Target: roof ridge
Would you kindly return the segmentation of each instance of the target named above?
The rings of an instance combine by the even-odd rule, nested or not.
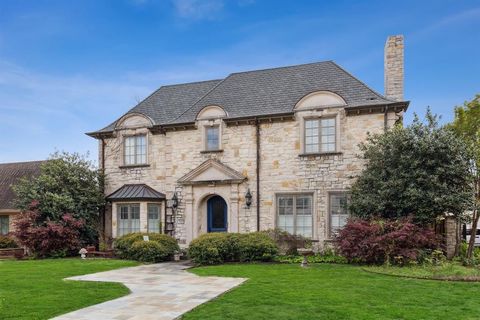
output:
[[[214,86],[203,95],[197,100],[188,108],[177,117],[169,122],[170,123],[174,122],[181,117],[187,112],[190,110],[206,96],[216,88],[228,78],[229,78],[231,74],[221,80]]]
[[[221,79],[214,79],[198,81],[189,82],[183,83],[169,84],[161,86],[160,88],[165,87],[179,86],[192,84],[196,84],[209,82],[220,81],[224,80],[224,78],[219,78]]]
[[[368,85],[364,82],[359,79],[349,72],[332,60],[330,62],[340,70],[358,82],[364,86],[370,91],[374,94],[378,96],[383,99],[388,100],[386,101],[396,102],[396,101],[389,99],[383,95],[374,90]]]
[[[326,63],[333,62],[333,60],[323,60],[325,61],[320,61],[305,63],[298,64],[285,66],[275,67],[267,68],[252,70],[243,71],[230,73],[227,77],[228,77],[235,74],[252,73],[254,72],[265,71],[281,69],[295,68],[296,67],[312,65],[317,64],[321,64]]]

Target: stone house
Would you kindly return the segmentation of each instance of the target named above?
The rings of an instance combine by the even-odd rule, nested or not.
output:
[[[21,211],[16,208],[14,203],[15,199],[15,194],[12,188],[13,185],[17,183],[20,178],[31,178],[39,175],[41,166],[44,161],[33,161],[29,162],[7,163],[0,163],[0,235],[5,235],[13,231],[13,218]]]
[[[126,233],[138,231],[167,232],[175,236],[181,244],[187,244],[193,239],[206,232],[247,232],[276,228],[318,240],[321,245],[330,239],[337,229],[343,226],[348,216],[345,204],[348,200],[347,192],[355,176],[362,170],[363,164],[359,156],[359,143],[365,141],[368,133],[382,132],[402,120],[402,113],[407,109],[409,102],[403,100],[403,36],[390,36],[385,45],[385,96],[376,92],[332,61],[235,73],[223,79],[163,86],[107,127],[87,134],[99,140],[99,161],[106,175],[105,188],[106,197],[110,204],[106,209],[104,223],[106,237],[114,238]]]

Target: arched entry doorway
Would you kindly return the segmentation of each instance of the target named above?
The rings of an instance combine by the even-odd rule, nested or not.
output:
[[[217,195],[208,199],[207,204],[207,232],[226,232],[228,227],[227,215],[227,205],[224,199]]]

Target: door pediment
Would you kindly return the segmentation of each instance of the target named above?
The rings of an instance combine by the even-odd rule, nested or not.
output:
[[[246,179],[242,174],[235,170],[229,167],[217,160],[213,159],[209,159],[201,164],[196,168],[191,171],[178,180],[178,183],[186,185],[197,184],[220,183],[236,183],[238,184],[242,182]]]

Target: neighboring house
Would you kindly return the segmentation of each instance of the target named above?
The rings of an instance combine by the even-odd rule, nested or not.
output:
[[[359,143],[365,141],[368,133],[380,133],[400,121],[409,103],[403,100],[403,36],[391,36],[387,41],[385,49],[385,96],[376,92],[332,61],[236,73],[231,74],[224,79],[164,86],[157,90],[115,122],[103,129],[87,134],[99,140],[99,158],[106,175],[106,196],[112,205],[107,208],[105,216],[106,235],[114,238],[128,232],[173,230],[180,243],[187,244],[193,239],[206,232],[246,232],[278,228],[323,242],[330,239],[337,229],[343,226],[348,216],[345,206],[348,190],[355,176],[362,170],[363,163],[359,156]]]
[[[12,188],[12,186],[18,182],[18,180],[24,177],[31,178],[40,175],[40,167],[44,161],[33,161],[29,162],[7,163],[0,164],[0,235],[5,235],[14,230],[12,224],[14,216],[21,212],[14,206],[15,194]]]

